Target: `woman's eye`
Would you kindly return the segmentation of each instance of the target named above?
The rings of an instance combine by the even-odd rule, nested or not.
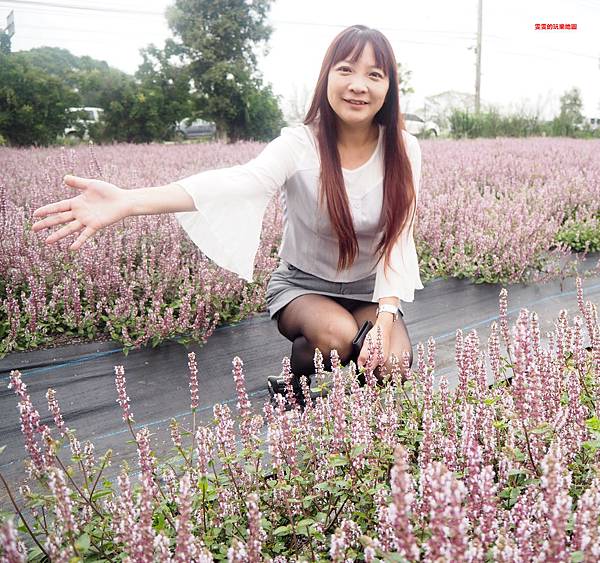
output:
[[[381,73],[377,72],[372,72],[371,75],[382,80],[383,76]]]
[[[340,68],[339,66],[337,70],[343,72],[351,72],[351,69],[349,67],[345,66],[341,66]]]

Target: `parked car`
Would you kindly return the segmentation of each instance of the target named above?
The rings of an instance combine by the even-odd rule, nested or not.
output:
[[[432,121],[426,121],[415,114],[405,113],[403,115],[405,126],[407,132],[417,136],[428,137],[432,136],[437,137],[440,133],[440,128],[438,124]]]
[[[204,137],[210,137],[215,135],[216,131],[216,125],[201,119],[192,120],[188,118],[176,123],[175,132],[175,138],[180,140]]]
[[[87,140],[89,137],[89,126],[100,121],[102,117],[103,109],[98,107],[72,107],[67,109],[72,116],[72,124],[65,128],[64,135],[67,137]]]

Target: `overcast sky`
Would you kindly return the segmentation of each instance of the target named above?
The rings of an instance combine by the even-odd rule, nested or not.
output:
[[[418,108],[426,97],[450,90],[475,93],[475,52],[477,25],[477,0],[424,0],[407,2],[402,0],[273,0],[270,21],[274,29],[269,44],[269,55],[260,59],[260,69],[287,106],[294,96],[302,101],[311,95],[326,47],[336,34],[347,25],[359,23],[380,29],[390,40],[398,60],[412,72],[411,84],[416,93],[401,102],[404,111]],[[550,117],[559,110],[559,96],[575,85],[580,88],[587,117],[600,115],[600,0],[483,0],[482,100],[507,109],[539,109],[543,116]],[[173,0],[0,0],[0,27],[4,27],[7,14],[14,9],[16,33],[13,39],[13,52],[43,46],[63,47],[78,55],[88,55],[132,74],[141,61],[138,50],[152,42],[161,47],[170,33],[164,17],[164,10]],[[534,30],[536,24],[577,24],[577,30]]]

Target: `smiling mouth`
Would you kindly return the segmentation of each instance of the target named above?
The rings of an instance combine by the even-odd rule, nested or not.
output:
[[[360,100],[348,99],[344,99],[344,101],[353,105],[361,106],[363,105],[367,105],[368,103],[368,102]]]

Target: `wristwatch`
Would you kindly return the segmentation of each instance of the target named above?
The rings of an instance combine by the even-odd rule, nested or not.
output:
[[[383,305],[379,305],[376,311],[376,316],[379,316],[380,311],[381,312],[388,312],[393,314],[393,322],[397,321],[399,314],[399,308],[390,304],[381,304]]]

